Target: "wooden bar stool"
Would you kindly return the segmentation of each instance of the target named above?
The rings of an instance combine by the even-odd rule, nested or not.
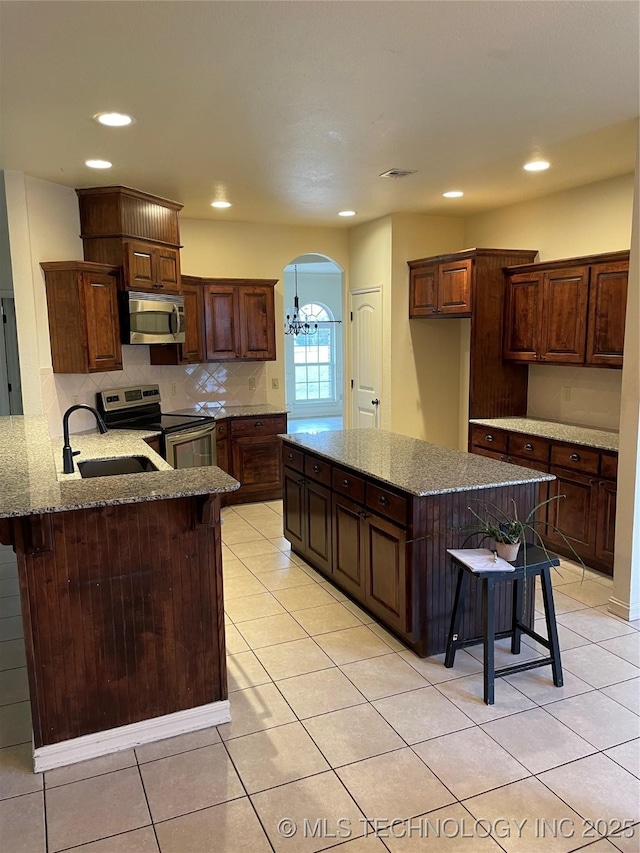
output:
[[[560,565],[558,556],[533,545],[521,546],[515,561],[508,563],[498,558],[496,568],[492,568],[494,559],[493,552],[486,549],[448,550],[454,565],[459,570],[445,658],[445,668],[453,667],[457,649],[481,643],[484,643],[484,702],[489,705],[494,704],[494,682],[495,678],[549,665],[552,667],[554,686],[559,687],[563,685],[563,679],[550,573],[551,567]],[[482,604],[483,636],[465,640],[459,639],[466,588],[465,579],[469,575],[482,582]],[[551,651],[549,656],[501,668],[496,670],[494,662],[494,644],[496,639],[511,637],[511,654],[519,654],[521,649],[521,636],[523,632]],[[525,574],[527,579],[539,576],[541,581],[548,640],[523,624],[523,609]],[[495,590],[497,583],[513,581],[513,600],[511,629],[495,634]]]

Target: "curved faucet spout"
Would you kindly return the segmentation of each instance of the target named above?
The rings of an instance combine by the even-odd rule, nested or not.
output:
[[[101,416],[94,407],[84,404],[75,404],[67,409],[63,416],[63,436],[64,440],[63,453],[63,473],[68,474],[73,473],[75,469],[73,457],[81,451],[73,451],[70,445],[69,434],[69,415],[76,410],[83,409],[90,411],[95,417],[100,434],[105,434],[108,430]]]

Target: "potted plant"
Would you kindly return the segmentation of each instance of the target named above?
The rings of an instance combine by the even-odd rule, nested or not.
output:
[[[585,571],[585,564],[565,534],[554,525],[548,522],[535,519],[539,510],[554,501],[566,496],[557,495],[536,504],[524,519],[519,517],[515,501],[512,498],[513,512],[509,514],[496,505],[488,501],[476,501],[480,505],[479,512],[468,506],[469,510],[479,523],[469,528],[459,528],[463,530],[469,530],[471,535],[482,534],[481,542],[488,539],[493,542],[498,556],[510,562],[516,560],[521,544],[525,549],[525,567],[526,565],[526,544],[537,544],[548,554],[538,526],[552,530],[562,539]],[[527,538],[533,540],[527,543]]]

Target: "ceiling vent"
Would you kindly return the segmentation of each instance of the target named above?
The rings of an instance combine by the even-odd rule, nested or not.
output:
[[[393,168],[379,175],[379,177],[384,178],[403,178],[410,175],[415,174],[417,170],[408,170],[396,168]]]

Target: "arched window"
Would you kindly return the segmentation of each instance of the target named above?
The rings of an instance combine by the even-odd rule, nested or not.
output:
[[[308,335],[298,335],[294,342],[295,402],[332,402],[336,400],[336,375],[334,326],[331,322],[334,318],[327,306],[314,302],[302,306],[300,310],[301,319],[309,324],[320,323],[316,331]]]

